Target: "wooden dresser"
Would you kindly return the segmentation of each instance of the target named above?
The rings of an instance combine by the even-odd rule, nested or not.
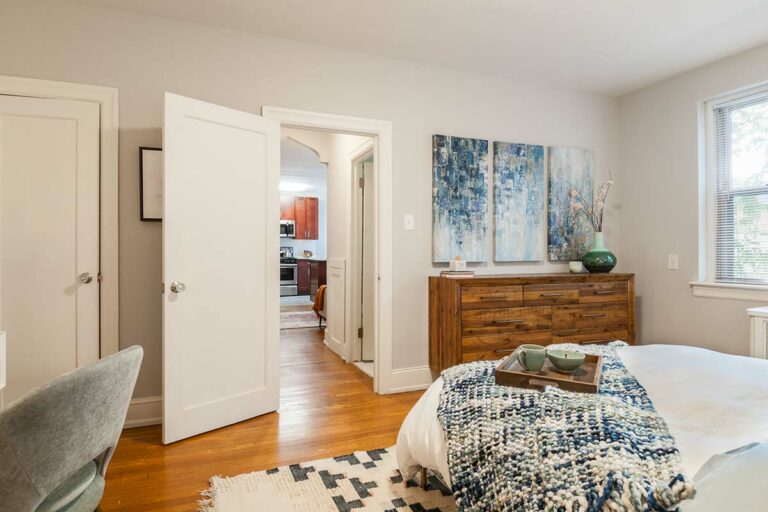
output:
[[[602,343],[619,339],[634,344],[634,274],[532,274],[530,275],[482,276],[463,278],[429,277],[429,353],[430,367],[437,372],[459,363],[488,359],[499,359],[524,343],[548,344],[555,343]]]

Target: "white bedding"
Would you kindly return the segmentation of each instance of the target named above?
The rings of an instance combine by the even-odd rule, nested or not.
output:
[[[768,361],[723,354],[695,347],[665,345],[623,346],[618,352],[624,364],[644,387],[657,410],[666,421],[681,453],[683,465],[689,477],[695,478],[695,474],[711,456],[757,441],[768,441]],[[443,380],[437,379],[408,414],[398,435],[396,454],[400,471],[409,478],[422,466],[439,472],[450,486],[445,437],[436,413]]]

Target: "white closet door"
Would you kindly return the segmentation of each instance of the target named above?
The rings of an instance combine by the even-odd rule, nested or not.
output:
[[[361,359],[367,361],[373,361],[375,356],[375,326],[374,322],[375,316],[375,288],[376,284],[375,273],[375,225],[374,218],[375,210],[374,206],[375,197],[374,190],[375,182],[373,174],[374,162],[364,162],[362,167],[364,183],[363,233],[362,282],[363,337],[362,342]]]
[[[49,380],[99,358],[99,107],[96,103],[11,96],[0,96],[0,329],[7,331],[7,387],[4,391],[4,402],[8,403]]]
[[[163,442],[168,443],[276,410],[279,402],[279,184],[280,123],[251,114],[167,93],[165,99],[164,153],[164,297],[163,388],[164,397]]]

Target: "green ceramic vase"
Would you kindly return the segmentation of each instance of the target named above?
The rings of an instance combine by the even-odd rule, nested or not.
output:
[[[604,246],[603,232],[594,232],[594,239],[593,248],[582,257],[582,262],[585,268],[591,273],[608,273],[617,265],[617,257]]]

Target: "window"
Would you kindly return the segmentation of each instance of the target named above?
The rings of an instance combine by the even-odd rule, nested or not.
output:
[[[710,199],[713,203],[712,219],[714,226],[709,228],[714,246],[711,251],[713,261],[710,265],[709,278],[717,283],[756,285],[768,285],[768,91],[764,90],[709,103],[709,127],[707,136],[710,176]]]

